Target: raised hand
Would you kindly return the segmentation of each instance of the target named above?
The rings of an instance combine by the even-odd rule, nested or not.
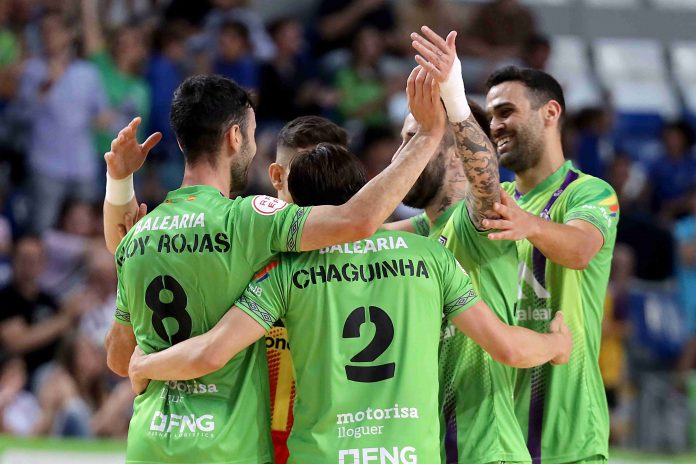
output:
[[[151,135],[141,144],[137,143],[136,132],[138,127],[142,121],[140,117],[136,117],[123,129],[119,133],[116,139],[111,142],[111,151],[107,152],[104,156],[107,166],[108,174],[115,179],[124,179],[142,167],[146,157],[150,151],[162,138],[162,134],[159,131]]]
[[[450,31],[445,40],[433,31],[428,26],[423,26],[421,29],[423,36],[415,32],[411,34],[412,45],[419,54],[415,58],[418,64],[432,74],[439,83],[444,83],[449,76],[455,62],[459,63],[457,56],[455,42],[457,34],[455,31]]]
[[[431,74],[429,74],[422,66],[417,66],[412,71],[407,81],[407,93],[409,109],[411,113],[419,125],[419,131],[427,133],[444,133],[446,125],[445,118],[445,112],[440,99],[439,87]]]
[[[559,311],[555,315],[554,319],[551,321],[548,332],[560,335],[561,344],[560,348],[561,348],[559,355],[551,360],[551,364],[556,365],[564,364],[568,362],[572,351],[572,336],[570,331],[564,320],[563,312]]]

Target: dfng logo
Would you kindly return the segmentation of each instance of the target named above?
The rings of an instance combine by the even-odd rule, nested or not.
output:
[[[417,464],[417,460],[416,449],[412,447],[405,447],[401,449],[394,447],[390,449],[384,448],[365,448],[359,449],[339,450],[338,455],[338,464],[367,464],[371,463],[380,464]]]

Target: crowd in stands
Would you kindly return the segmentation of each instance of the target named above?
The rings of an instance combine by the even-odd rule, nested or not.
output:
[[[497,0],[473,5],[441,0],[317,0],[310,15],[263,17],[246,0],[0,0],[0,432],[21,435],[124,437],[133,399],[128,383],[107,371],[102,343],[113,316],[116,288],[115,265],[103,243],[101,213],[105,174],[103,156],[117,132],[136,116],[142,116],[140,138],[159,130],[164,136],[135,180],[139,199],[153,207],[179,185],[184,161],[169,126],[169,107],[174,90],[189,74],[214,73],[229,77],[254,93],[256,104],[258,153],[250,171],[248,194],[273,194],[265,169],[275,156],[275,135],[286,122],[300,115],[315,114],[330,118],[349,130],[351,147],[374,176],[387,166],[400,143],[399,130],[406,112],[405,80],[414,63],[409,34],[425,23],[442,35],[456,29],[468,94],[485,94],[484,79],[496,66],[515,64],[544,69],[553,46],[540,29],[531,10],[516,0]],[[614,265],[607,299],[601,363],[612,413],[612,440],[626,444],[639,434],[641,412],[633,409],[641,390],[641,372],[665,371],[671,394],[687,390],[689,370],[696,368],[696,132],[687,120],[665,121],[659,155],[649,162],[638,160],[614,130],[615,111],[607,105],[581,109],[565,116],[564,151],[583,171],[607,180],[615,189],[622,209]]]

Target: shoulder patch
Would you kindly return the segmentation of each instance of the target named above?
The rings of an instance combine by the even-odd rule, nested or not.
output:
[[[258,195],[253,198],[252,203],[254,210],[258,213],[262,215],[272,215],[281,210],[285,208],[288,204],[284,201],[277,198],[272,197],[264,195]]]

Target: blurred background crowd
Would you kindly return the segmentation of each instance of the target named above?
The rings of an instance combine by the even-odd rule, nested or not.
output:
[[[141,137],[158,130],[165,134],[136,180],[138,198],[152,208],[179,184],[184,163],[167,121],[173,90],[190,74],[215,73],[227,76],[255,93],[258,153],[251,170],[248,193],[273,193],[265,171],[275,154],[275,136],[282,125],[301,114],[323,115],[348,128],[352,148],[373,176],[386,167],[400,142],[399,131],[407,110],[404,82],[414,62],[408,33],[426,24],[441,34],[456,29],[468,95],[483,102],[485,76],[500,65],[515,64],[548,70],[564,85],[568,109],[564,129],[565,154],[584,171],[609,181],[620,197],[621,219],[605,313],[605,331],[600,362],[612,414],[612,442],[619,446],[678,452],[696,446],[696,381],[691,373],[696,365],[696,29],[673,27],[675,21],[696,23],[696,0],[296,0],[279,1],[207,0],[0,0],[0,432],[21,436],[124,437],[133,402],[128,383],[108,372],[102,342],[114,314],[116,285],[114,262],[103,245],[101,215],[105,171],[102,158],[115,134],[135,116],[142,116]],[[403,217],[417,213],[403,208],[396,215]]]

